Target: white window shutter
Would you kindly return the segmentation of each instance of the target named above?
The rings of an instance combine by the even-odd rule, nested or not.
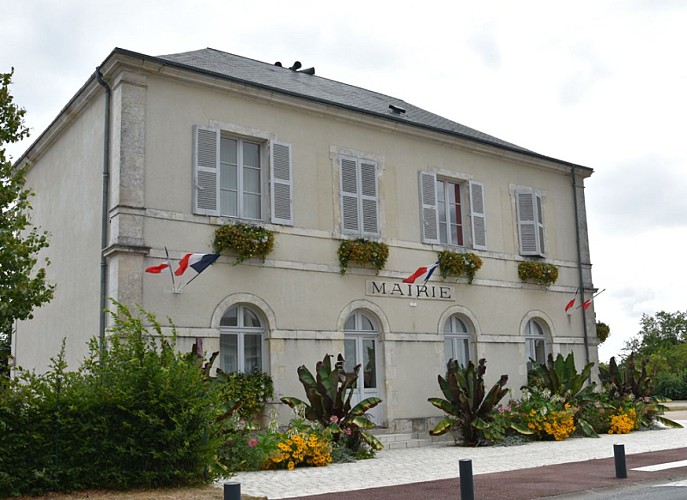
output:
[[[421,211],[420,215],[421,227],[421,237],[423,243],[436,244],[440,244],[439,232],[436,184],[436,174],[433,172],[425,172],[421,171],[419,174],[419,183],[420,203]]]
[[[379,235],[378,212],[378,196],[377,167],[376,163],[368,161],[360,160],[361,200],[362,226],[364,235]]]
[[[358,198],[359,191],[358,184],[358,176],[357,161],[354,159],[341,157],[340,181],[341,189],[341,209],[342,231],[345,233],[360,233],[359,219]]]
[[[486,227],[486,213],[484,195],[484,187],[482,183],[470,181],[469,184],[471,211],[471,226],[472,232],[473,248],[483,250],[487,250]]]
[[[276,224],[289,225],[293,225],[293,206],[292,191],[293,187],[292,178],[292,168],[291,145],[284,143],[273,141],[270,144],[271,148],[270,157],[271,205],[271,222]]]
[[[193,205],[195,214],[219,216],[220,211],[219,202],[220,198],[219,193],[220,188],[219,175],[219,163],[220,133],[219,129],[195,125],[193,132]]]
[[[542,213],[542,198],[539,193],[535,193],[536,209],[535,213],[537,220],[537,227],[538,231],[537,233],[538,237],[539,249],[541,255],[544,256],[545,255],[544,234],[544,229]]]
[[[516,197],[518,226],[518,231],[521,255],[542,255],[539,242],[539,230],[537,218],[537,205],[534,192],[530,190],[520,190],[515,193]]]

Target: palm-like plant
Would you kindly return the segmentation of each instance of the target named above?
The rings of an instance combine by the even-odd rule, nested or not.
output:
[[[316,377],[303,365],[297,369],[300,381],[304,387],[309,404],[295,397],[283,397],[280,401],[295,409],[299,407],[304,408],[304,415],[306,419],[320,423],[323,427],[328,428],[332,431],[335,441],[339,441],[343,434],[347,435],[346,445],[350,448],[356,448],[359,444],[361,439],[374,449],[379,450],[383,449],[383,444],[365,429],[375,428],[375,424],[366,416],[367,412],[383,401],[376,397],[369,397],[352,406],[351,402],[354,390],[356,386],[361,365],[356,365],[352,372],[346,372],[344,365],[344,359],[340,353],[333,368],[331,364],[332,355],[326,354],[323,359],[316,364]]]
[[[490,425],[496,406],[508,392],[504,387],[507,382],[508,376],[503,374],[487,394],[483,378],[486,371],[486,359],[480,359],[476,368],[471,360],[465,368],[461,367],[457,360],[451,359],[447,364],[447,375],[445,379],[439,374],[438,381],[445,398],[428,398],[429,402],[449,415],[441,420],[429,434],[434,435],[441,435],[451,430],[456,430],[460,432],[463,443],[468,446],[477,446],[484,430]],[[516,424],[512,424],[513,428],[523,433],[532,434],[526,429],[516,428]]]

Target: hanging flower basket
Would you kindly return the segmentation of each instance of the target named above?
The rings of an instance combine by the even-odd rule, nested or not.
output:
[[[483,263],[482,259],[477,255],[470,253],[460,253],[447,251],[438,252],[439,270],[443,278],[450,276],[467,276],[469,283],[472,283],[476,272],[482,267]]]
[[[272,232],[263,227],[247,223],[235,223],[221,226],[216,230],[213,245],[215,252],[219,253],[225,250],[231,251],[237,255],[234,265],[238,264],[248,259],[256,257],[260,258],[264,261],[266,257],[274,248],[274,236]]]
[[[341,274],[345,274],[348,267],[349,262],[354,262],[363,266],[371,266],[375,269],[377,274],[384,268],[389,254],[389,246],[382,242],[375,242],[362,238],[352,240],[345,240],[340,243],[338,250],[338,255],[341,268]]]
[[[557,281],[559,272],[557,267],[555,265],[546,263],[531,261],[524,261],[519,264],[518,269],[518,275],[522,281],[533,281],[538,284],[544,286],[549,286],[553,284]]]

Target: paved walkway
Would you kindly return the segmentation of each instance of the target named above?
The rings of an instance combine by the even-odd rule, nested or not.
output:
[[[633,466],[629,461],[630,456],[665,450],[675,450],[666,457],[668,461],[677,456],[687,460],[687,414],[679,411],[680,415],[666,415],[686,426],[682,429],[666,429],[636,432],[626,435],[603,435],[598,438],[574,438],[559,442],[535,442],[520,446],[467,448],[443,444],[428,447],[397,450],[386,450],[378,453],[375,459],[346,464],[335,464],[320,468],[300,468],[293,471],[268,471],[239,473],[232,481],[239,481],[242,494],[274,499],[294,498],[376,488],[383,488],[374,492],[370,491],[360,496],[347,496],[347,498],[443,498],[438,494],[429,493],[432,487],[447,488],[446,480],[453,480],[453,498],[458,498],[458,473],[460,459],[471,459],[475,485],[483,474],[510,473],[509,481],[517,481],[515,470],[532,482],[532,469],[548,466],[606,459],[604,467],[610,467],[610,476],[614,477],[614,444],[623,443],[628,461],[628,469]],[[415,483],[415,492],[407,496],[398,494],[401,490],[384,488]],[[416,494],[419,486],[428,496]],[[657,463],[655,457],[645,463]],[[563,469],[556,473],[564,477]],[[582,484],[580,490],[586,489]]]

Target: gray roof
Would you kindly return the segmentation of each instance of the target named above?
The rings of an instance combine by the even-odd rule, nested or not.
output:
[[[194,70],[213,74],[233,80],[310,100],[337,106],[405,123],[454,135],[524,153],[533,153],[526,149],[455,122],[417,107],[400,99],[318,76],[216,50],[211,48],[160,56],[156,58]],[[390,104],[405,109],[404,113],[394,113],[390,108]]]

